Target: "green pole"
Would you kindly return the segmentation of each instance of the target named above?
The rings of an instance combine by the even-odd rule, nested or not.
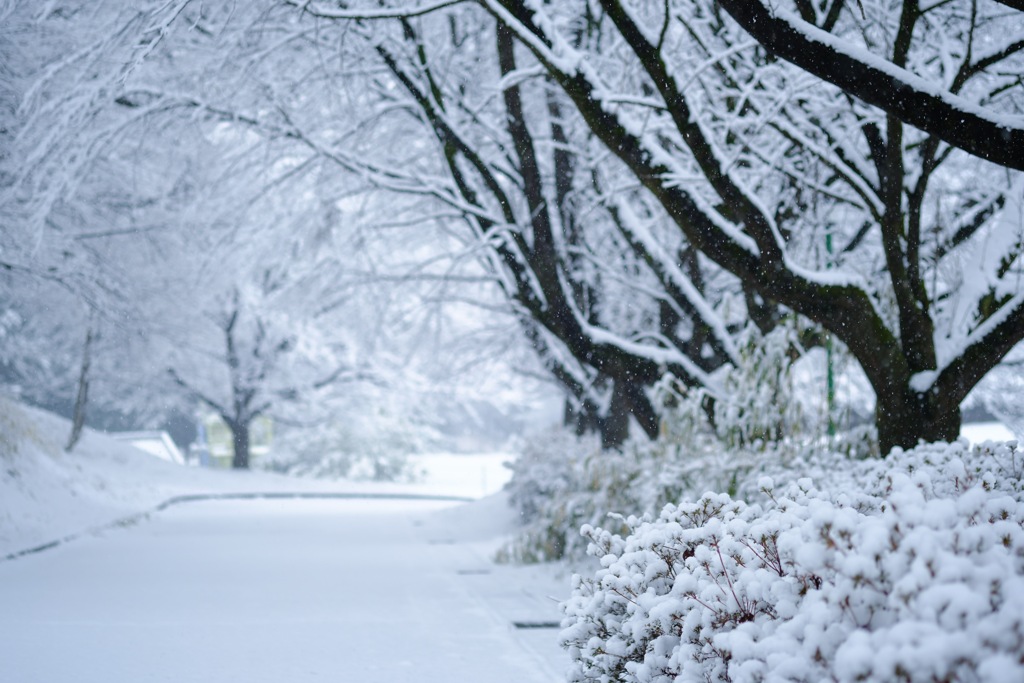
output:
[[[831,332],[826,332],[826,406],[828,419],[827,428],[827,433],[830,438],[835,436],[836,432],[836,426],[834,418],[835,388],[835,383],[833,365],[833,342]],[[828,256],[826,267],[829,270],[832,266],[832,234],[830,229],[826,234],[826,249]]]

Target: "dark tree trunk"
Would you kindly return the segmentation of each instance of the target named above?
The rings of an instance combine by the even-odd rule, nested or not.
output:
[[[77,393],[73,411],[72,428],[64,451],[70,452],[80,439],[85,422],[90,376],[91,354],[91,348],[94,338],[92,323],[88,328],[83,349],[83,353]]]
[[[652,439],[657,438],[659,427],[659,418],[646,395],[644,386],[636,383],[623,380],[612,381],[612,393],[610,403],[607,410],[602,412],[599,406],[591,400],[584,398],[577,403],[566,400],[564,414],[564,424],[573,428],[578,436],[595,432],[600,435],[602,448],[606,450],[622,448],[629,435],[631,419],[635,419],[643,431]]]
[[[577,436],[599,432],[601,420],[598,410],[598,406],[588,399],[582,399],[580,404],[566,399],[564,410],[563,423],[566,427],[571,427]]]
[[[659,418],[645,392],[645,387],[638,382],[626,380],[616,380],[613,385],[611,401],[607,414],[601,419],[601,434],[602,446],[605,450],[622,448],[629,435],[631,419],[635,419],[640,427],[649,438],[656,439],[659,431]]]
[[[519,219],[514,209],[517,203],[506,194],[505,184],[446,120],[445,103],[437,92],[430,93],[399,67],[396,58],[383,46],[376,49],[387,67],[416,100],[438,137],[456,189],[468,205],[484,206],[471,179],[476,175],[483,184],[482,193],[491,195],[502,212],[503,222],[493,222],[483,210],[474,219],[483,233],[495,238],[489,242],[510,279],[505,293],[521,307],[522,314],[534,325],[551,333],[582,366],[593,368],[606,380],[624,384],[625,395],[619,396],[608,416],[583,405],[568,412],[565,420],[579,431],[600,429],[606,447],[620,447],[627,436],[631,414],[646,433],[654,439],[658,432],[658,417],[645,392],[667,369],[681,378],[696,382],[684,365],[674,363],[662,368],[662,364],[609,343],[596,341],[586,327],[592,323],[594,289],[572,278],[572,249],[565,262],[557,246],[561,238],[572,242],[579,231],[570,199],[574,171],[559,119],[557,102],[550,99],[551,135],[556,142],[553,158],[555,206],[551,206],[545,188],[544,166],[524,113],[520,87],[513,82],[502,90],[507,130],[513,144],[510,153],[522,179],[519,188],[529,213]],[[517,73],[514,34],[501,24],[496,33],[498,62],[503,77]],[[416,45],[426,84],[436,91],[422,42],[409,25],[404,25],[406,38]],[[584,392],[575,390],[576,379],[563,380],[555,364],[555,373],[578,400]],[[693,361],[699,367],[709,364],[698,346]],[[678,303],[685,313],[691,307],[683,295]],[[534,345],[543,348],[534,334]]]
[[[250,428],[251,422],[246,422],[234,420],[226,420],[228,426],[232,434],[233,451],[232,464],[232,469],[249,469],[250,465]]]
[[[611,401],[608,411],[602,420],[601,427],[601,436],[602,448],[606,450],[620,448],[625,442],[629,434],[630,415],[631,415],[629,399],[627,393],[624,389],[621,382],[614,382]]]
[[[959,437],[961,425],[961,414],[959,405],[940,396],[938,392],[918,393],[907,387],[893,387],[892,390],[878,392],[876,408],[876,423],[881,454],[887,454],[895,447],[909,449],[917,446],[919,441],[932,442],[938,441],[951,442]]]

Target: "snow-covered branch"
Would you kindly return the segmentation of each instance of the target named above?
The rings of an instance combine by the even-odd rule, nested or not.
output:
[[[771,52],[912,125],[976,156],[1009,168],[1024,170],[1024,119],[987,110],[913,73],[827,32],[791,13],[757,0],[721,0],[720,5],[746,30]]]

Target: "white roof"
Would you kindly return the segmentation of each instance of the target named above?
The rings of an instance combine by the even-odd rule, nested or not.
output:
[[[164,460],[178,464],[184,465],[186,462],[184,457],[166,431],[156,430],[146,431],[118,432],[108,433],[108,436],[117,440],[127,442],[139,449]]]

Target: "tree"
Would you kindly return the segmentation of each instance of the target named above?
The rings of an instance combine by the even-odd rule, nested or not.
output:
[[[0,320],[0,385],[19,398],[67,416],[72,420],[72,427],[65,443],[68,452],[74,448],[86,423],[106,429],[125,429],[133,423],[155,421],[173,406],[173,400],[153,388],[155,379],[148,361],[151,348],[146,335],[150,324],[133,305],[101,309],[63,284],[20,273],[0,273]]]
[[[457,283],[489,284],[472,256],[443,254],[455,242],[437,205],[401,192],[400,175],[379,184],[392,194],[370,193],[364,178],[377,172],[360,158],[362,149],[333,143],[358,140],[365,130],[358,87],[337,99],[319,83],[311,87],[300,78],[324,46],[308,25],[294,25],[294,14],[265,2],[234,10],[185,2],[140,4],[55,2],[40,10],[29,3],[12,6],[10,27],[24,49],[9,64],[19,74],[10,157],[5,159],[0,211],[11,219],[12,231],[1,236],[8,272],[31,272],[81,289],[98,312],[121,316],[120,301],[130,302],[133,333],[145,340],[146,368],[158,368],[161,382],[146,375],[147,403],[167,396],[205,401],[235,426],[238,464],[244,463],[247,427],[258,413],[310,427],[327,413],[331,385],[365,378],[406,391],[411,367],[473,325],[454,320],[442,302],[472,300],[494,308],[494,299],[483,286],[471,295],[450,293]],[[11,300],[28,313],[34,296],[25,286]],[[91,359],[94,376],[106,375],[95,339]],[[475,348],[458,360],[461,365],[479,364],[485,351]],[[29,349],[25,326],[10,325],[22,348]],[[361,147],[391,146],[384,137],[366,137]],[[107,265],[134,253],[122,269],[108,272]],[[338,111],[346,111],[356,125],[339,125]],[[356,226],[345,222],[369,204]],[[85,339],[85,327],[61,338]],[[22,318],[33,325],[44,321],[35,313]]]
[[[721,0],[720,5],[772,54],[790,62],[928,134],[990,162],[1024,171],[1024,125],[1010,112],[991,111],[978,104],[1000,104],[1000,94],[1015,83],[1010,71],[985,84],[982,103],[959,95],[968,82],[983,72],[993,73],[996,66],[1024,50],[1024,36],[1018,19],[1011,10],[980,12],[976,4],[962,12],[961,21],[952,24],[959,47],[966,48],[954,77],[935,83],[906,65],[903,54],[893,54],[890,60],[880,60],[846,36],[831,33],[840,26],[844,11],[851,11],[844,0],[826,2],[794,1],[795,12],[775,6],[769,8],[759,0]],[[905,0],[899,12],[899,32],[908,43],[919,24],[932,24],[929,14],[937,14],[938,6],[922,7],[918,0]],[[1024,12],[1024,4],[1010,0],[1001,4]],[[1003,21],[1016,25],[1016,31],[1006,31]]]
[[[145,277],[167,227],[158,213],[168,182],[150,182],[154,168],[142,162],[150,151],[142,141],[131,148],[115,144],[131,125],[108,127],[110,122],[93,119],[87,103],[119,76],[98,70],[95,57],[117,40],[90,34],[88,30],[105,24],[111,13],[108,6],[80,13],[56,3],[43,7],[11,2],[4,9],[0,41],[3,57],[0,122],[0,215],[5,227],[0,233],[0,276],[3,286],[0,307],[9,323],[0,363],[1,381],[23,398],[70,415],[74,422],[67,449],[73,449],[87,416],[94,425],[123,428],[122,419],[151,420],[167,403],[158,395],[143,393],[149,385],[145,357],[147,317],[137,305],[148,281]],[[96,124],[112,145],[88,151],[69,147],[75,127]],[[52,106],[54,91],[70,95],[65,111],[50,110],[63,124],[34,125],[35,108]],[[59,65],[94,77],[84,89],[67,88]],[[47,140],[46,155],[36,156],[39,140]],[[174,185],[164,166],[157,175]],[[140,220],[143,211],[149,211],[150,225]]]
[[[770,149],[800,148],[836,174],[819,196],[843,185],[856,196],[857,224],[837,224],[848,240],[839,253],[856,254],[870,235],[884,264],[885,286],[876,286],[877,273],[856,270],[854,260],[840,257],[831,271],[799,260],[794,248],[797,238],[768,210],[770,199],[759,195],[751,169],[763,168],[741,118],[726,129],[715,125],[715,112],[698,108],[704,103],[684,81],[679,46],[698,27],[712,25],[726,38],[720,52],[709,55],[714,64],[728,63],[738,40],[711,4],[669,5],[668,13],[602,0],[598,17],[575,5],[556,8],[509,0],[482,3],[495,18],[510,27],[569,96],[594,133],[623,161],[697,248],[768,301],[775,301],[813,320],[845,343],[864,369],[877,395],[876,418],[882,449],[914,445],[919,440],[952,440],[959,432],[959,405],[970,389],[1024,336],[1024,297],[1014,283],[1020,249],[1018,208],[1003,208],[1020,195],[1020,178],[971,162],[942,146],[938,137],[917,135],[894,116],[882,117],[852,101],[840,111],[810,97],[790,97],[775,108],[783,113],[766,118],[756,92],[767,77],[767,59],[747,72],[721,68],[724,78],[748,78],[753,89],[746,112],[779,132]],[[901,23],[882,22],[878,28],[898,65],[912,55],[916,62],[956,65],[946,76],[951,78],[971,61],[970,49],[947,50]],[[633,81],[612,82],[595,68],[597,54],[575,48],[560,28],[589,21],[600,31],[604,52],[625,55]],[[989,275],[991,286],[973,290],[946,276],[947,263],[969,258]],[[951,193],[949,166],[987,179],[973,189]],[[642,97],[652,123],[641,125],[628,104]],[[946,4],[934,7],[935,20],[961,21],[955,9]],[[679,183],[696,169],[704,177],[697,188]],[[715,45],[715,32],[700,34],[701,45]],[[1020,98],[1020,88],[1014,86],[1007,97]],[[884,7],[872,16],[888,17]]]
[[[552,83],[518,68],[513,34],[472,12],[460,12],[439,23],[402,17],[389,28],[375,24],[357,31],[393,78],[375,84],[390,113],[413,118],[434,135],[444,177],[420,169],[401,175],[410,165],[376,156],[375,167],[388,169],[383,183],[396,183],[400,173],[402,190],[436,196],[456,211],[488,255],[485,262],[519,316],[525,333],[559,382],[572,397],[581,422],[600,426],[606,447],[623,443],[631,414],[652,438],[658,431],[658,417],[646,391],[667,369],[690,384],[715,387],[709,373],[731,359],[734,328],[729,330],[714,307],[723,294],[704,289],[703,262],[690,252],[683,267],[653,258],[647,251],[664,249],[651,236],[653,219],[644,220],[601,188],[615,183],[618,177],[593,159],[594,137],[576,121]],[[350,36],[351,22],[363,18],[380,19],[380,14],[303,6],[304,15],[319,20],[318,35],[337,25]],[[476,77],[503,83],[496,91],[473,92],[466,85]],[[354,72],[364,59],[355,48],[344,60]],[[404,104],[395,93],[396,83],[410,96]],[[624,271],[636,272],[634,283],[621,277]]]
[[[161,168],[161,182],[150,182],[154,167],[141,162],[152,151],[144,144],[136,144],[129,154],[123,147],[93,162],[86,173],[75,181],[75,191],[37,205],[34,193],[22,194],[15,171],[25,159],[14,152],[3,159],[1,211],[8,221],[0,237],[0,308],[7,320],[7,338],[0,354],[0,381],[24,399],[65,414],[73,420],[66,450],[73,450],[88,416],[94,426],[124,429],[124,421],[151,420],[167,406],[161,395],[145,392],[151,378],[145,360],[150,321],[140,301],[144,300],[156,256],[167,243],[168,224],[161,212],[164,198],[175,182],[166,165]],[[9,131],[14,139],[21,124],[11,119]]]
[[[596,421],[604,425],[609,445],[624,439],[629,414],[636,414],[650,435],[657,432],[657,418],[643,389],[660,375],[659,365],[667,358],[679,376],[690,376],[688,355],[658,342],[638,355],[635,340],[647,337],[647,312],[608,340],[609,322],[600,322],[599,308],[612,309],[616,296],[606,284],[598,304],[597,288],[578,278],[589,269],[591,278],[599,272],[584,262],[586,246],[570,223],[573,177],[587,177],[575,171],[556,117],[539,125],[551,132],[538,138],[523,117],[518,86],[512,88],[495,114],[498,121],[517,108],[517,124],[507,127],[511,145],[522,152],[518,172],[531,185],[523,194],[494,180],[507,172],[492,154],[475,170],[460,169],[461,160],[448,157],[449,182],[442,188],[422,181],[422,164],[414,164],[415,173],[396,173],[401,164],[369,164],[345,145],[354,139],[349,131],[339,135],[334,122],[347,112],[280,73],[293,68],[291,56],[261,48],[248,29],[252,16],[219,27],[220,34],[229,36],[217,57],[228,53],[236,71],[261,74],[255,85],[247,83],[234,92],[232,101],[220,102],[199,80],[210,66],[201,60],[183,65],[176,57],[175,24],[161,8],[152,8],[154,13],[127,17],[111,11],[111,33],[119,40],[84,41],[83,54],[94,56],[132,48],[135,26],[159,26],[159,46],[146,45],[148,64],[137,62],[117,86],[103,73],[98,80],[109,87],[104,93],[90,83],[75,86],[76,68],[55,68],[43,78],[50,88],[71,81],[67,94],[54,101],[36,100],[41,117],[26,124],[26,143],[43,140],[36,154],[38,168],[18,175],[21,187],[31,187],[69,149],[85,158],[110,145],[109,130],[122,132],[136,126],[173,126],[170,113],[179,112],[250,129],[293,148],[297,159],[326,158],[353,173],[363,174],[384,189],[438,196],[458,210],[470,226],[470,241],[495,251],[482,261],[518,308],[523,328],[580,406],[608,406]],[[77,115],[82,108],[107,127],[96,130],[84,125],[85,135],[60,137],[55,145],[45,138],[48,116],[65,108]],[[408,49],[393,61],[391,84],[405,77],[431,78],[429,64],[406,59],[422,41],[409,26],[400,44]],[[302,44],[314,31],[271,13],[262,16],[256,35],[292,36],[281,44]],[[488,62],[499,72],[515,68],[508,35],[486,47]],[[198,25],[209,27],[219,19],[194,12],[185,4],[173,9]],[[57,177],[59,187],[73,187],[90,167],[85,165]],[[192,53],[210,49],[202,37],[185,36]],[[46,215],[56,203],[27,202],[35,215]],[[558,189],[551,198],[539,186],[557,175]],[[425,123],[440,137],[446,135],[438,117]],[[554,170],[531,161],[542,156],[555,157]],[[514,224],[511,243],[503,245],[504,226]],[[671,307],[663,302],[654,306],[655,319]],[[464,140],[461,154],[478,142],[478,136]],[[360,134],[369,126],[361,119],[351,132]],[[570,279],[571,297],[562,291],[562,278]],[[558,204],[554,211],[536,210],[548,201]],[[605,337],[599,341],[589,330],[603,328]],[[338,75],[327,70],[323,77],[337,82]],[[700,367],[709,356],[696,354]],[[324,41],[314,41],[314,48],[323,50]],[[410,95],[423,95],[413,84]],[[51,197],[55,192],[30,192]],[[379,161],[379,151],[367,157]],[[263,54],[258,61],[247,54]],[[569,238],[568,248],[558,240]],[[481,180],[479,169],[490,178]]]
[[[197,338],[190,339],[190,354],[173,354],[176,358],[168,369],[171,379],[192,398],[200,401],[219,414],[231,432],[233,447],[232,468],[247,469],[250,465],[250,432],[254,421],[261,416],[268,415],[284,401],[296,400],[306,391],[318,389],[339,378],[341,369],[312,379],[302,376],[295,366],[306,358],[295,358],[298,336],[269,311],[264,302],[253,301],[250,292],[244,299],[240,289],[233,289],[219,313],[207,312],[211,325],[216,331],[221,347],[216,350],[202,346]],[[200,354],[206,358],[204,363],[187,356]]]
[[[37,94],[71,82],[58,99],[28,98],[27,168],[13,187],[49,188],[46,172],[65,150],[93,151],[137,122],[190,121],[258,135],[297,167],[326,160],[381,191],[420,198],[431,219],[463,246],[461,263],[475,263],[497,283],[549,370],[581,406],[598,406],[602,417],[632,413],[651,434],[658,423],[646,389],[665,372],[718,392],[715,369],[737,361],[735,338],[752,324],[765,332],[794,312],[845,344],[864,370],[876,394],[876,419],[882,448],[956,437],[963,396],[1024,336],[1024,300],[1018,286],[1021,177],[949,147],[943,128],[914,130],[892,112],[852,98],[763,49],[713,1],[539,3],[525,0],[481,0],[455,3],[255,3],[236,16],[188,3],[150,6],[128,19],[110,9],[116,38],[87,42],[84,55],[107,54],[116,65],[135,49],[145,54],[125,71],[85,80],[66,63],[48,72]],[[1011,74],[1022,58],[1015,41],[1017,14],[998,5],[940,3],[922,10],[908,1],[898,17],[885,2],[794,3],[802,18],[849,44],[863,43],[897,69],[940,84],[954,111],[965,101],[1007,117],[1021,110],[1022,87]],[[57,112],[92,111],[70,147],[43,134]],[[962,278],[964,264],[985,273],[983,287]],[[621,423],[608,422],[609,442],[621,439]]]
[[[158,348],[152,363],[161,365],[176,388],[215,411],[230,429],[234,448],[232,467],[250,467],[250,431],[255,420],[262,416],[287,419],[290,410],[302,412],[297,419],[314,424],[316,392],[333,383],[350,382],[360,378],[344,317],[352,308],[327,302],[341,289],[346,262],[315,238],[331,228],[331,201],[318,195],[329,172],[295,154],[291,146],[268,143],[244,127],[216,124],[201,127],[204,139],[190,143],[190,188],[175,199],[179,209],[178,239],[165,258],[175,267],[160,272],[161,289],[148,303],[166,322],[153,339]],[[185,311],[177,302],[189,302]]]

